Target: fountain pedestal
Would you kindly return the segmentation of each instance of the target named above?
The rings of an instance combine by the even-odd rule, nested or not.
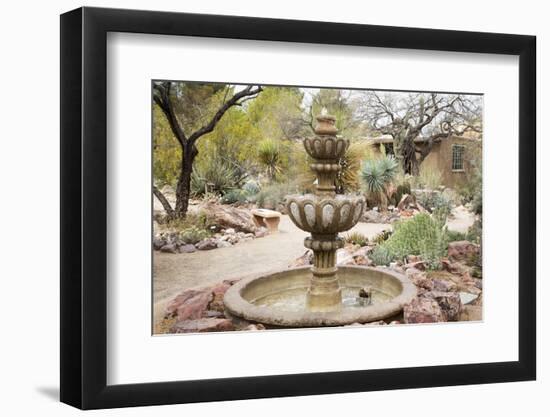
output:
[[[341,290],[338,278],[336,264],[336,250],[343,246],[343,241],[338,236],[338,232],[348,230],[356,224],[362,214],[365,203],[363,197],[343,196],[337,196],[335,190],[335,181],[340,169],[339,160],[345,153],[349,145],[349,141],[336,136],[338,131],[335,125],[336,120],[333,116],[323,115],[317,117],[317,125],[314,138],[305,138],[304,145],[306,152],[315,160],[309,167],[316,173],[317,181],[315,195],[297,196],[292,196],[287,199],[287,207],[291,218],[296,225],[303,230],[311,232],[311,237],[306,238],[304,243],[306,247],[314,251],[314,262],[310,284],[307,294],[307,307],[312,311],[334,311],[341,308],[342,302]]]

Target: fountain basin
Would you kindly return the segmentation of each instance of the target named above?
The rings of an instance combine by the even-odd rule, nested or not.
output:
[[[309,311],[306,307],[306,295],[310,283],[311,271],[309,265],[257,276],[241,280],[229,289],[224,298],[225,309],[231,314],[252,321],[282,327],[305,327],[338,326],[355,323],[367,323],[391,317],[401,312],[404,305],[412,300],[416,295],[416,288],[408,278],[403,275],[385,269],[357,266],[340,266],[337,271],[342,293],[342,306],[338,311],[322,312]],[[372,290],[372,305],[363,305],[358,295],[360,289],[369,286]]]
[[[312,194],[294,195],[286,197],[286,205],[289,216],[296,226],[303,230],[316,234],[331,234],[349,230],[359,221],[363,212],[365,205],[365,199],[361,196],[344,195],[328,196],[319,196]]]

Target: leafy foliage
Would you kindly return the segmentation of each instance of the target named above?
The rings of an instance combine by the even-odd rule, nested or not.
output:
[[[261,164],[265,167],[268,179],[273,182],[282,171],[281,166],[281,153],[280,146],[273,139],[267,139],[260,142],[258,146],[258,159]]]
[[[242,178],[237,170],[226,163],[222,161],[211,160],[206,164],[198,164],[193,171],[191,178],[191,189],[192,193],[195,197],[204,195],[208,193],[223,195],[232,190],[240,187],[242,182]]]
[[[194,244],[202,240],[211,236],[211,234],[208,230],[199,228],[195,226],[192,226],[183,230],[180,234],[180,238],[186,243],[190,244]]]
[[[367,236],[359,232],[355,231],[356,232],[351,232],[344,236],[344,239],[346,243],[350,243],[356,245],[358,245],[362,247],[367,245],[369,242],[369,240]]]
[[[369,255],[369,259],[372,260],[375,265],[380,266],[389,265],[393,261],[394,257],[390,250],[384,246],[376,246],[373,250]]]
[[[398,164],[396,160],[391,156],[386,156],[379,159],[374,159],[368,160],[363,164],[361,173],[363,181],[369,193],[381,193],[385,191],[386,187],[394,178],[397,172]]]
[[[382,244],[379,247],[386,249],[393,260],[404,260],[407,255],[418,255],[427,263],[429,267],[435,269],[440,266],[440,258],[445,256],[448,243],[448,238],[440,223],[426,213],[420,213],[410,219],[399,222],[395,225],[393,234]]]

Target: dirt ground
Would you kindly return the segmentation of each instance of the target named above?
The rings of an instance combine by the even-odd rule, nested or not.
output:
[[[161,318],[167,303],[183,290],[195,287],[205,286],[219,282],[225,279],[248,276],[254,274],[268,272],[276,269],[287,268],[292,261],[302,255],[307,250],[303,245],[303,240],[309,234],[295,227],[287,215],[282,215],[278,233],[246,242],[241,242],[231,247],[191,253],[173,254],[154,252],[154,282],[153,289],[155,322]],[[387,224],[359,223],[350,231],[359,231],[370,238],[382,231],[391,227]]]

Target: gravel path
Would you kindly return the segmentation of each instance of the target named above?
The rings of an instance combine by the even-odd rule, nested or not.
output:
[[[287,215],[282,215],[278,233],[246,242],[241,242],[232,247],[216,249],[209,251],[199,251],[188,254],[170,254],[154,252],[154,313],[155,321],[161,317],[167,303],[179,293],[185,289],[213,284],[229,278],[244,277],[249,275],[287,268],[292,261],[302,255],[306,250],[303,245],[303,240],[309,234],[295,227]],[[387,224],[359,223],[350,231],[357,231],[364,234],[370,238],[382,231],[391,227]]]

